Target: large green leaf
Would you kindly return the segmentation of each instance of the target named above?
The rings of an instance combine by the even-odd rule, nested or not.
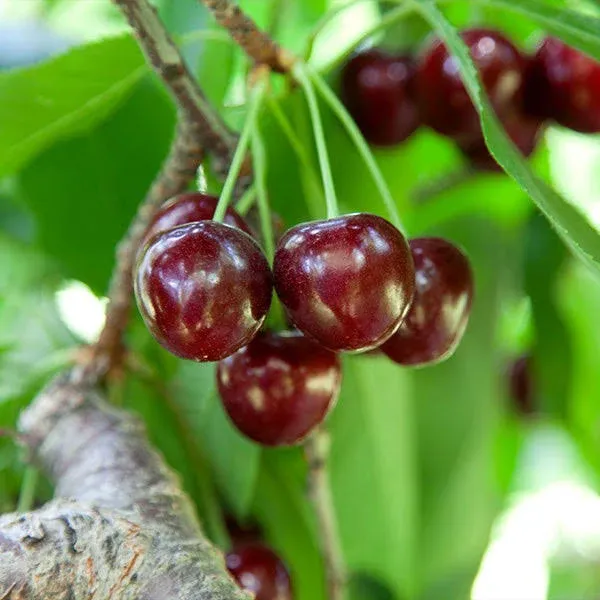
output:
[[[524,265],[525,283],[525,290],[531,301],[533,321],[535,329],[535,340],[533,346],[533,351],[535,370],[536,392],[543,412],[557,418],[565,420],[568,413],[568,402],[571,383],[572,357],[571,341],[565,323],[556,306],[556,284],[568,255],[564,244],[542,215],[536,214],[529,222],[525,231]]]
[[[513,269],[509,259],[507,234],[483,219],[471,219],[430,232],[445,237],[464,248],[473,266],[476,289],[473,309],[466,334],[453,357],[439,365],[413,371],[412,376],[418,447],[417,455],[420,468],[420,494],[422,510],[418,567],[421,592],[431,589],[439,589],[443,582],[476,570],[487,544],[492,523],[500,504],[500,492],[492,476],[497,458],[494,442],[503,409],[499,383],[503,372],[500,353],[495,337],[498,317],[506,291],[506,282]],[[461,600],[465,597],[459,592],[465,581],[458,577],[455,597],[448,591],[445,600]]]
[[[0,176],[15,171],[42,150],[61,137],[85,131],[106,117],[142,77],[145,71],[143,59],[134,40],[128,36],[114,38],[76,48],[61,56],[36,66],[0,73]]]
[[[600,270],[600,235],[581,213],[546,184],[534,175],[519,152],[508,138],[502,126],[495,115],[481,86],[477,72],[466,46],[455,29],[439,10],[431,0],[413,0],[415,5],[436,29],[456,59],[465,85],[480,116],[486,140],[491,152],[500,164],[534,200],[559,233],[576,252],[594,269]]]
[[[20,178],[22,197],[35,218],[38,240],[46,252],[58,260],[67,276],[85,282],[99,294],[104,294],[114,261],[115,246],[123,235],[138,205],[144,197],[167,151],[172,134],[174,119],[171,104],[163,92],[151,82],[143,81],[128,100],[107,120],[96,127],[89,134],[56,144],[41,155],[24,170]]]
[[[331,473],[334,498],[346,562],[352,570],[372,575],[387,583],[398,597],[410,597],[415,586],[416,533],[418,528],[418,486],[416,468],[414,420],[410,380],[406,372],[383,356],[376,356],[348,358],[345,362],[343,388],[339,403],[331,419],[332,444]]]

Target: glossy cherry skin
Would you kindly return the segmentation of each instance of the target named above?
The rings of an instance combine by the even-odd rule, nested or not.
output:
[[[415,366],[431,365],[443,361],[454,352],[460,341],[466,328],[471,308],[473,295],[473,277],[469,261],[463,253],[448,241],[440,238],[417,238],[409,241],[415,265],[416,281],[416,289],[412,305],[405,319],[396,333],[382,347],[383,352],[394,361],[402,365]]]
[[[358,54],[351,58],[345,66],[342,73],[342,97],[350,113],[368,142],[378,146],[393,146],[407,139],[419,126],[419,112],[411,94],[414,66],[411,58],[407,56],[391,56],[375,48]]]
[[[337,400],[341,382],[341,367],[337,355],[297,332],[285,334],[265,333],[257,336],[250,344],[219,363],[217,378],[220,395],[227,413],[238,429],[249,438],[261,444],[271,446],[292,445],[301,441],[318,425],[322,422]]]
[[[530,355],[523,355],[512,362],[509,368],[508,377],[508,383],[510,396],[512,400],[515,411],[522,416],[532,416],[536,411],[534,396],[533,367]]]
[[[218,197],[198,192],[191,192],[178,195],[169,200],[157,213],[150,224],[145,239],[149,239],[155,235],[177,226],[189,223],[212,219],[218,203]],[[233,208],[229,207],[226,212],[223,222],[228,225],[238,228],[253,236],[252,231],[244,220]]]
[[[272,292],[272,276],[266,259],[253,239],[239,229],[211,221],[203,221],[175,227],[153,237],[139,254],[134,281],[137,303],[146,324],[160,344],[179,357],[200,361],[216,361],[228,356],[250,341],[262,325],[270,304]]]
[[[479,118],[461,78],[456,60],[448,51],[445,45],[438,38],[420,58],[415,79],[416,93],[423,122],[440,133],[462,142],[467,143],[482,137]],[[526,60],[512,43],[499,32],[485,29],[470,29],[462,32],[461,36],[468,47],[485,89],[499,118],[503,120],[522,107],[524,80],[527,64]]]
[[[565,127],[584,133],[593,133],[600,132],[600,63],[589,56],[565,44],[560,40],[547,37],[541,45],[533,59],[527,82],[526,93],[527,107],[533,114],[554,120]]]
[[[516,114],[506,120],[504,124],[506,133],[524,157],[529,157],[535,150],[540,140],[543,126],[543,122],[537,118],[526,116],[522,114]],[[501,171],[501,168],[489,151],[482,137],[470,143],[459,144],[460,149],[472,166],[478,170],[487,171]]]
[[[289,230],[278,243],[274,261],[274,274],[276,290],[290,317],[297,328],[327,348],[336,351],[365,351],[380,345],[394,333],[408,310],[414,290],[414,268],[408,244],[402,234],[391,224],[378,216],[363,213],[348,215],[328,220],[303,223]]]
[[[255,594],[255,600],[293,600],[293,592],[289,574],[284,564],[274,551],[262,543],[249,543],[236,546],[226,557],[226,564],[228,569],[241,588]]]

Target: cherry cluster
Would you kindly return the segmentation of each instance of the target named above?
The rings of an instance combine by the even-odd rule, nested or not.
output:
[[[286,232],[277,243],[272,271],[250,228],[233,208],[228,210],[223,224],[212,220],[218,202],[216,197],[190,192],[176,197],[164,206],[150,226],[146,242],[138,256],[134,280],[136,298],[143,319],[159,343],[179,357],[199,361],[218,361],[218,389],[228,415],[241,432],[256,442],[272,446],[297,444],[322,422],[336,401],[341,383],[339,352],[364,352],[378,348],[399,365],[421,366],[439,362],[452,354],[466,329],[474,287],[469,261],[461,251],[443,238],[417,238],[408,242],[399,230],[381,217],[364,213],[299,224]],[[284,332],[260,331],[270,306],[273,287],[296,329]]]
[[[440,39],[436,39],[416,58],[406,55],[395,56],[374,48],[357,54],[345,65],[342,75],[342,96],[349,110],[368,142],[378,146],[392,146],[404,141],[422,124],[454,140],[465,156],[474,167],[485,170],[496,170],[498,166],[485,145],[478,116],[461,78],[457,62]],[[585,133],[600,132],[600,63],[554,38],[546,38],[532,57],[524,54],[500,32],[487,29],[467,29],[460,34],[469,50],[491,104],[509,136],[524,156],[532,155],[545,121],[552,120],[566,127]]]

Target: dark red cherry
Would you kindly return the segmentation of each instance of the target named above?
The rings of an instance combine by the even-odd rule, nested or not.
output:
[[[226,555],[227,568],[241,588],[253,593],[255,600],[293,600],[292,587],[289,574],[284,564],[274,551],[265,545],[258,543],[239,545]]]
[[[146,236],[146,240],[159,233],[180,225],[200,221],[212,219],[218,203],[218,197],[198,192],[191,192],[178,195],[169,200],[157,213],[149,226]],[[253,236],[253,233],[244,220],[231,206],[226,212],[223,222],[228,225],[238,228]]]
[[[469,261],[463,253],[448,241],[438,238],[419,238],[409,241],[415,265],[416,289],[412,305],[405,319],[396,333],[382,347],[383,352],[394,361],[403,365],[417,366],[437,363],[447,358],[454,352],[462,337],[468,321],[473,297],[473,279]]]
[[[296,327],[324,346],[335,351],[362,351],[371,349],[381,344],[394,333],[407,311],[414,291],[414,269],[409,247],[404,237],[392,224],[377,216],[369,214],[354,214],[328,220],[303,223],[289,230],[278,243],[274,261],[274,274],[276,290]]]
[[[344,68],[342,74],[342,97],[349,111],[368,142],[375,145],[384,146],[396,145],[410,136],[420,124],[417,106],[412,97],[411,90],[414,68],[411,58],[407,56],[393,56],[376,49],[372,49],[358,54],[351,58]]]
[[[542,121],[534,117],[525,116],[521,114],[515,114],[508,118],[503,125],[508,136],[513,142],[524,157],[528,157],[534,152],[540,139],[543,125]],[[482,137],[471,143],[459,144],[461,150],[472,166],[479,170],[486,171],[501,171],[501,168],[489,151]]]
[[[523,355],[512,362],[509,368],[508,377],[509,392],[512,400],[515,411],[522,416],[532,416],[536,411],[534,396],[534,388],[532,370],[532,361],[530,355]]]
[[[418,100],[423,122],[442,134],[463,142],[469,142],[481,137],[480,122],[476,111],[462,81],[457,61],[448,51],[443,42],[438,39],[428,48],[419,61],[416,77],[416,96]],[[485,29],[470,29],[462,32],[461,36],[468,47],[486,91],[499,118],[503,120],[522,107],[524,79],[527,63],[519,51],[507,38],[497,31]]]
[[[568,46],[560,40],[548,37],[540,46],[531,63],[526,89],[527,108],[532,114],[545,118],[549,118],[568,128],[585,133],[593,133],[600,132],[600,63],[591,57]]]
[[[242,433],[257,442],[269,446],[297,444],[322,422],[337,400],[341,381],[341,367],[337,355],[297,332],[284,334],[266,333],[260,334],[247,346],[219,363],[218,372],[218,388],[225,408],[230,418]]]
[[[233,353],[252,339],[262,324],[270,304],[272,292],[272,279],[268,264],[259,247],[249,235],[236,228],[211,221],[202,221],[175,227],[153,237],[139,254],[134,280],[137,303],[146,325],[161,344],[177,356],[200,361],[217,361]]]

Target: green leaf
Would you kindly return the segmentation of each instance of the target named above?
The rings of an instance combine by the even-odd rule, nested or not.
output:
[[[0,75],[0,176],[15,171],[42,150],[60,138],[76,133],[82,133],[106,117],[132,89],[146,71],[142,57],[134,40],[130,36],[114,38],[76,48],[67,53],[42,64],[24,69],[9,71]]]
[[[410,382],[407,372],[384,357],[348,357],[344,366],[344,377],[341,398],[330,422],[332,436],[331,473],[333,492],[345,557],[350,569],[375,576],[390,586],[398,596],[410,597],[415,587],[416,532],[418,519],[416,457]]]
[[[125,232],[139,204],[143,199],[167,152],[173,130],[174,118],[172,106],[165,94],[151,82],[143,81],[111,117],[86,135],[56,144],[33,161],[20,175],[20,188],[22,199],[32,212],[36,222],[38,241],[46,252],[59,261],[66,276],[83,281],[100,295],[105,293],[114,261],[115,247]]]
[[[470,218],[427,233],[441,236],[461,246],[469,257],[474,271],[475,291],[473,308],[466,334],[456,352],[450,359],[436,366],[412,371],[413,391],[420,484],[419,494],[422,509],[419,546],[417,550],[420,590],[435,589],[458,573],[476,570],[488,542],[492,524],[500,503],[500,492],[493,478],[497,457],[494,439],[502,414],[502,396],[499,384],[503,368],[499,348],[496,342],[497,322],[507,289],[507,276],[514,272],[516,266],[508,260],[509,241],[498,227],[482,219]],[[465,596],[458,591],[453,596],[448,588],[443,600],[462,600]],[[457,591],[464,583],[457,582]],[[427,598],[442,597],[431,594]]]
[[[499,7],[525,15],[544,27],[546,31],[564,40],[574,47],[600,60],[600,20],[592,15],[573,11],[553,5],[541,0],[479,0],[483,3]]]
[[[297,449],[265,450],[262,455],[261,466],[252,512],[263,527],[268,540],[282,556],[290,569],[294,587],[294,599],[299,600],[327,600],[324,569],[319,547],[315,519],[311,508],[307,500],[306,479],[307,475],[306,466],[302,451]]]
[[[396,598],[385,585],[376,579],[367,575],[357,573],[353,573],[350,578],[348,595],[350,600],[397,600]]]
[[[426,19],[432,24],[457,60],[464,83],[479,114],[488,147],[501,166],[506,170],[532,198],[573,250],[597,271],[600,270],[600,235],[579,211],[533,174],[526,162],[509,139],[493,111],[482,89],[476,69],[470,57],[468,49],[455,29],[430,0],[413,0]]]
[[[566,420],[568,413],[568,402],[571,383],[572,359],[572,350],[570,337],[565,323],[556,306],[556,283],[568,255],[564,244],[542,215],[535,214],[528,224],[525,233],[524,265],[525,281],[525,290],[531,301],[533,321],[535,329],[535,341],[533,345],[533,351],[537,400],[543,412],[559,419]]]
[[[229,420],[216,393],[215,384],[215,364],[201,365],[182,361],[177,375],[171,386],[178,404],[195,435],[201,444],[214,472],[216,482],[228,505],[237,517],[242,520],[247,517],[255,492],[260,462],[261,448],[241,435]]]

